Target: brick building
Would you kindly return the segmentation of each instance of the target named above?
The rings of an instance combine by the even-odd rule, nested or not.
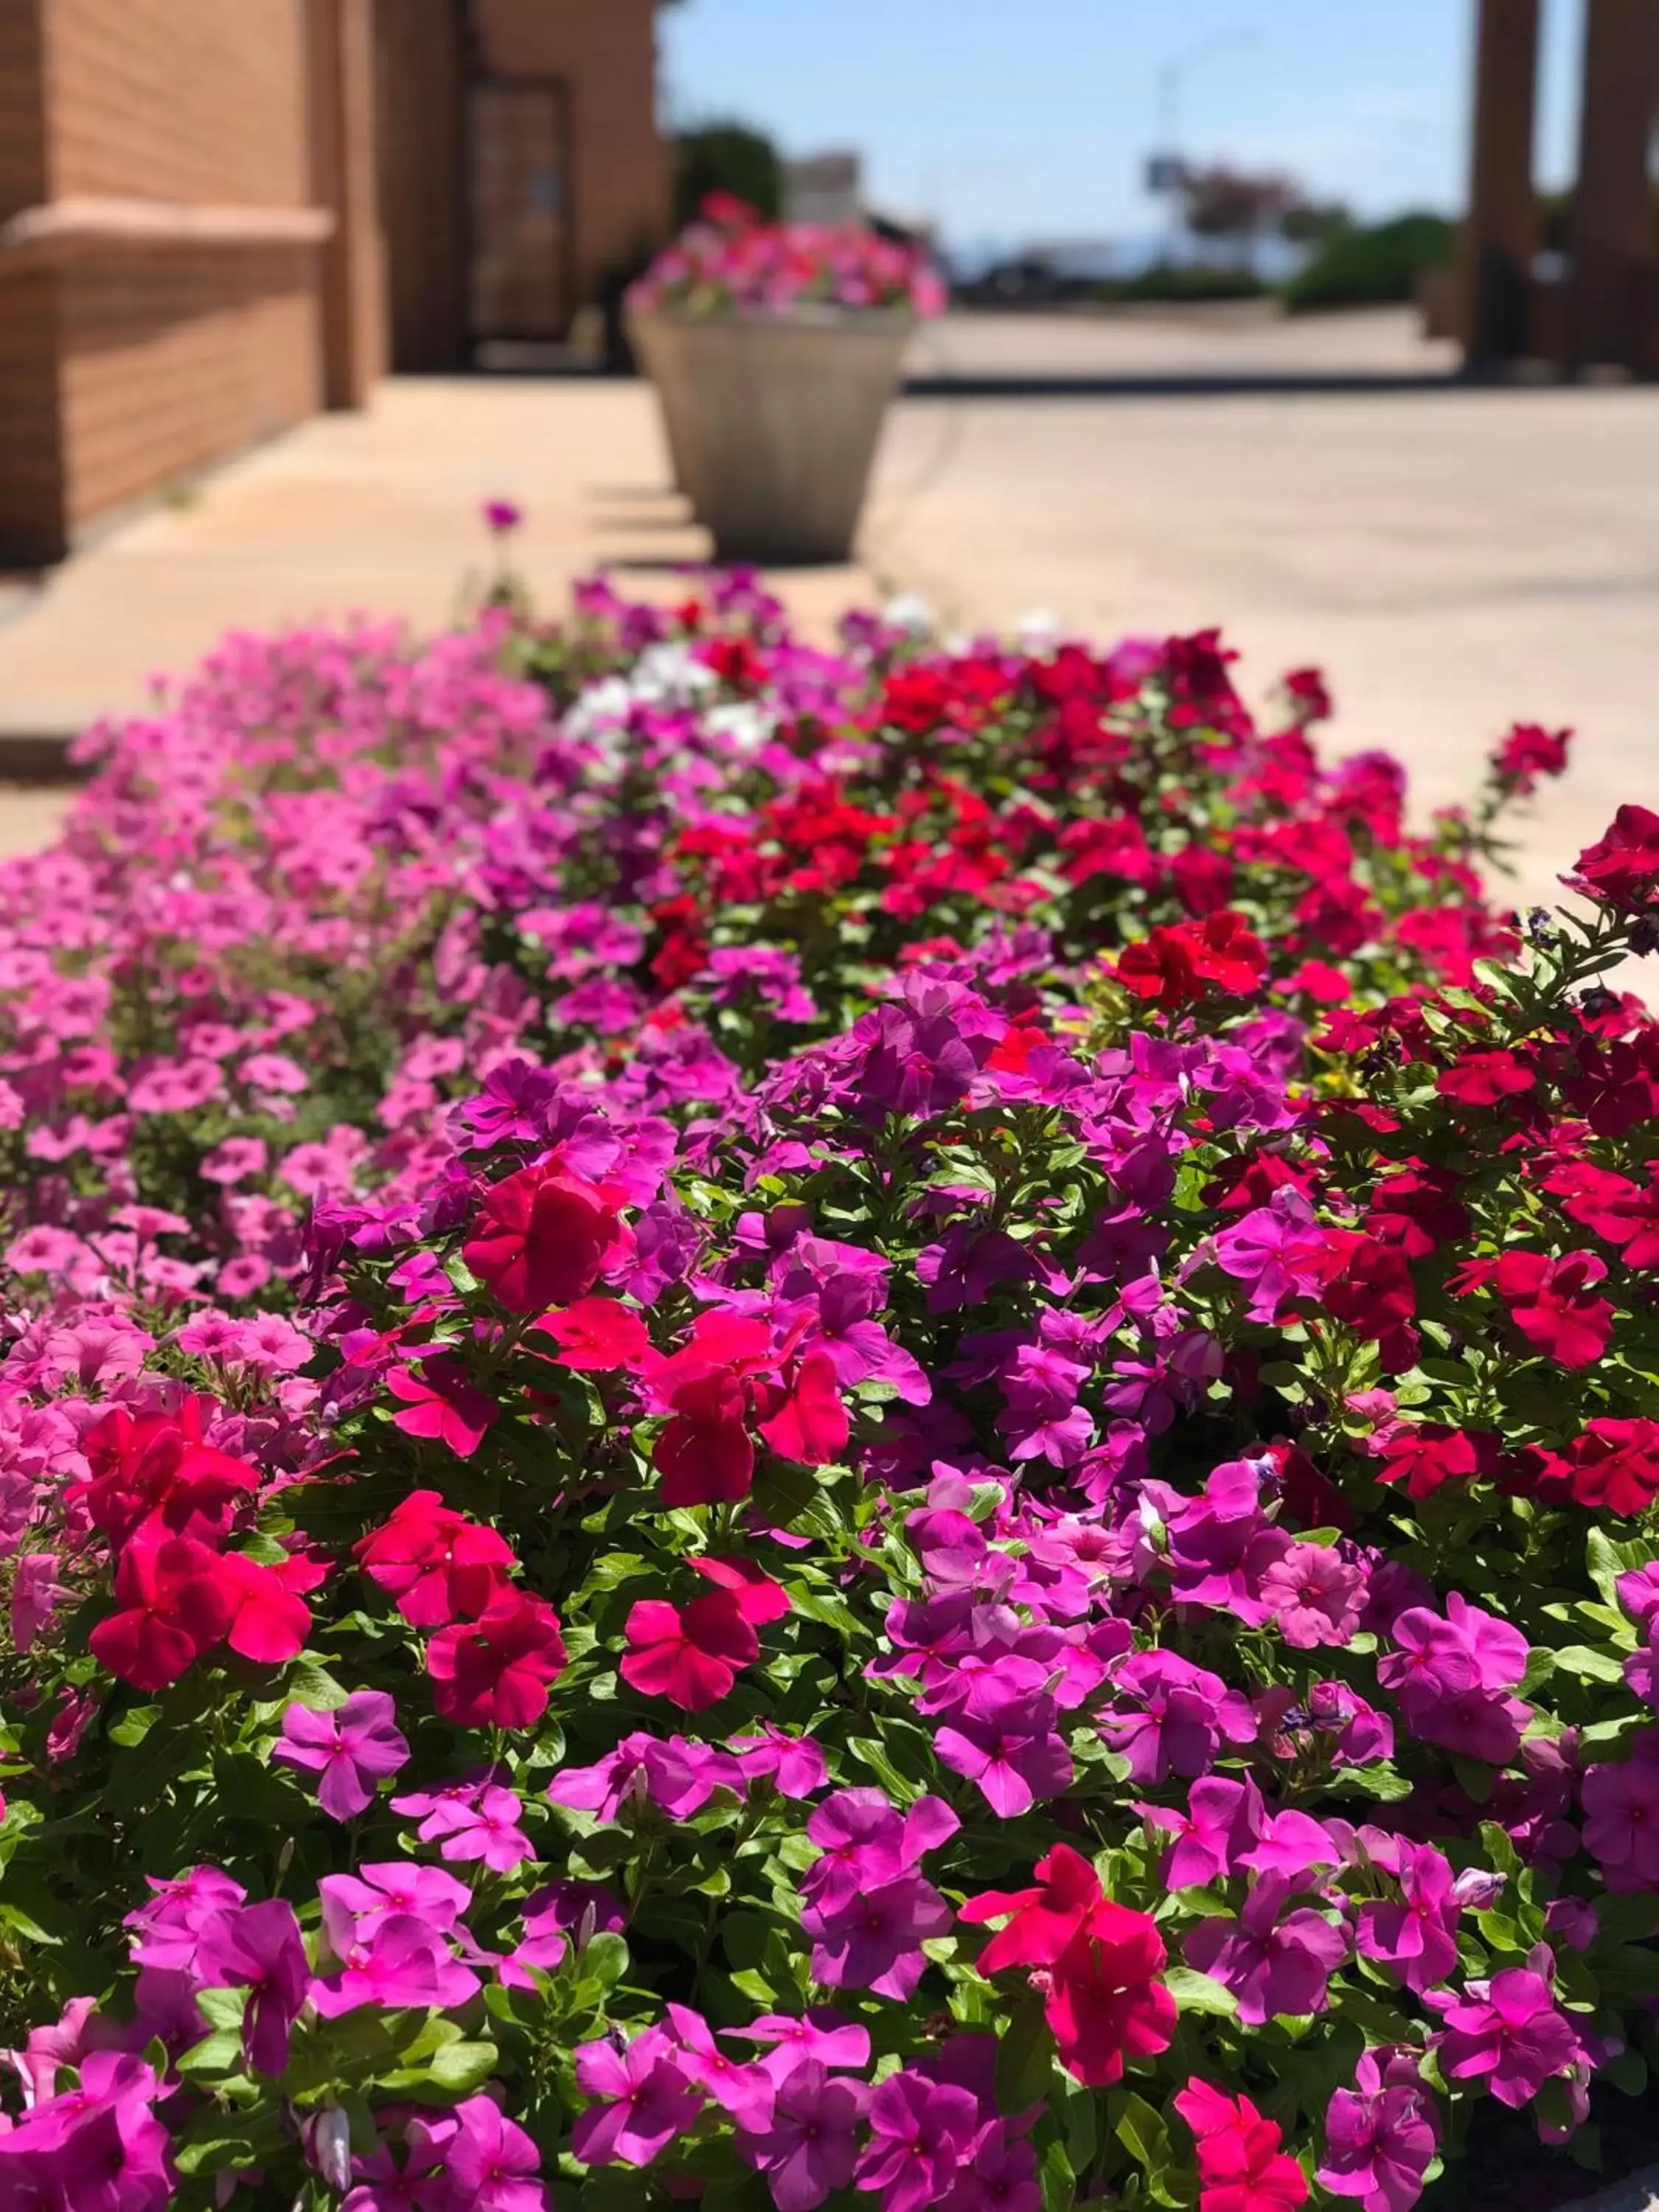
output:
[[[659,239],[668,220],[668,171],[655,123],[654,0],[0,0],[0,568],[53,561],[89,523],[326,407],[359,405],[383,368],[459,369],[490,338],[552,337],[611,275]]]

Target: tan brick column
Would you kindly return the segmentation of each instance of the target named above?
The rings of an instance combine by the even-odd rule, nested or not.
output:
[[[1533,171],[1533,146],[1537,86],[1540,0],[1479,0],[1469,205],[1462,242],[1462,328],[1467,364],[1473,367],[1516,359],[1525,350],[1530,265],[1540,240],[1539,214]]]
[[[1571,263],[1566,319],[1569,366],[1617,363],[1633,368],[1648,366],[1659,282],[1659,248],[1650,194],[1649,150],[1659,101],[1659,6],[1655,0],[1588,0],[1578,164],[1570,239]]]
[[[323,256],[323,343],[325,398],[331,409],[362,406],[386,365],[386,309],[385,259],[379,212],[375,147],[375,46],[373,0],[310,0],[313,187],[318,203],[333,210],[337,225]]]

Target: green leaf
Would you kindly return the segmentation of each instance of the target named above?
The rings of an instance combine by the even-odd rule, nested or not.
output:
[[[111,1725],[107,1731],[110,1740],[125,1747],[132,1747],[142,1743],[160,1716],[161,1709],[156,1704],[133,1707]]]
[[[1231,1991],[1215,1978],[1183,1965],[1168,1968],[1164,1978],[1181,2012],[1228,2017],[1237,2016],[1238,2002]]]
[[[1115,2134],[1147,2174],[1150,2192],[1161,2203],[1170,2203],[1176,2202],[1162,2185],[1162,2179],[1172,2162],[1173,2154],[1167,2125],[1161,2114],[1133,2092],[1114,2093],[1108,2104]]]
[[[1474,1802],[1482,1805],[1490,1800],[1494,1787],[1495,1773],[1492,1766],[1482,1760],[1454,1753],[1449,1755],[1449,1764],[1459,1784]]]
[[[1620,1683],[1624,1680],[1623,1668],[1619,1660],[1610,1655],[1585,1645],[1574,1645],[1555,1651],[1557,1668],[1570,1672],[1583,1680],[1591,1680],[1608,1683]]]
[[[1054,2051],[1054,2041],[1045,2017],[1042,1998],[1030,1992],[1017,2002],[1010,2014],[1008,2027],[998,2043],[995,2079],[998,2106],[1006,2113],[1018,2112],[1046,2098],[1052,2074]]]
[[[1050,2142],[1043,2151],[1040,2170],[1043,2212],[1071,2212],[1076,2200],[1076,2177],[1065,2146],[1056,2140]]]

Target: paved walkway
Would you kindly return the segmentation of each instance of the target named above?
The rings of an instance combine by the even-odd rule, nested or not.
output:
[[[1343,746],[1389,745],[1405,757],[1425,806],[1464,795],[1490,743],[1516,716],[1577,726],[1576,768],[1523,832],[1519,893],[1537,898],[1624,798],[1659,796],[1653,697],[1659,686],[1659,391],[1651,388],[1485,391],[1434,386],[1446,360],[1401,313],[1276,323],[1230,310],[1199,316],[955,318],[926,333],[914,364],[922,389],[893,410],[863,543],[867,571],[820,571],[782,580],[810,629],[872,588],[919,589],[951,623],[993,627],[1039,605],[1096,636],[1224,623],[1258,691],[1290,665],[1321,662],[1334,684]],[[369,414],[323,419],[216,476],[194,501],[133,522],[59,574],[34,607],[0,625],[0,732],[74,727],[98,709],[140,701],[151,671],[186,665],[228,626],[268,626],[365,606],[431,628],[449,618],[483,557],[477,503],[504,494],[528,510],[517,562],[544,606],[556,608],[570,576],[604,558],[660,592],[665,563],[697,557],[702,542],[670,494],[649,392],[605,382],[403,380],[384,387]],[[0,810],[0,844],[27,840],[39,827]]]

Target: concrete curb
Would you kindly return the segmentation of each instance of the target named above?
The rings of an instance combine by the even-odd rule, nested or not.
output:
[[[1558,2212],[1645,2212],[1659,2200],[1659,2166],[1650,2166],[1624,2179],[1608,2184],[1596,2192],[1558,2208]]]

